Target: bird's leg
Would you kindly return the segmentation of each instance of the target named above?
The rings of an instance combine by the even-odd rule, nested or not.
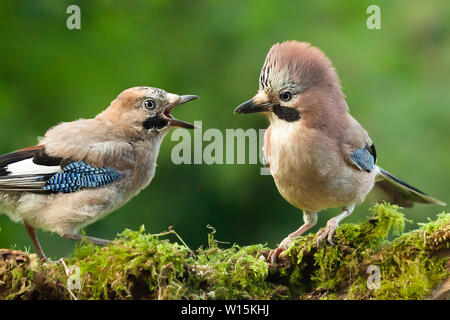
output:
[[[87,240],[97,245],[106,246],[107,244],[112,242],[113,241],[97,238],[88,236],[77,234],[65,234],[61,236],[64,237],[62,238],[78,241]]]
[[[278,247],[270,252],[267,258],[271,265],[275,265],[277,259],[282,252],[287,249],[294,239],[298,237],[311,228],[317,223],[317,212],[312,212],[304,211],[303,218],[305,223],[301,227],[294,232],[290,234],[284,239],[282,241]]]
[[[326,227],[320,230],[317,234],[317,246],[321,246],[320,245],[326,237],[328,241],[331,245],[335,245],[334,244],[332,240],[334,234],[340,222],[345,218],[349,216],[353,212],[355,205],[355,204],[350,205],[350,206],[342,208],[343,210],[340,214],[335,217],[334,217],[328,221]]]
[[[45,262],[49,262],[49,261],[43,252],[43,251],[40,244],[34,229],[29,224],[24,221],[24,225],[36,249],[38,255],[40,259],[44,260]]]

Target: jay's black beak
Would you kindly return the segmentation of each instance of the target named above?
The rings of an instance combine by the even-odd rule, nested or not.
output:
[[[186,122],[173,118],[174,119],[169,119],[168,122],[169,126],[178,127],[182,128],[193,129],[198,128],[198,126],[196,126],[190,123]]]
[[[239,105],[234,111],[236,113],[243,113],[241,114],[251,113],[268,112],[272,111],[272,104],[267,103],[257,104],[252,99],[249,100]]]
[[[291,107],[287,107],[276,104],[265,102],[258,104],[255,103],[253,99],[252,99],[243,103],[237,107],[234,111],[236,113],[240,113],[242,114],[249,113],[272,112],[280,119],[288,121],[286,122],[291,122],[298,121],[301,117],[300,112],[295,108]]]

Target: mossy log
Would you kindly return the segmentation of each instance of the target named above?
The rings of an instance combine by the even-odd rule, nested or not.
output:
[[[450,243],[450,214],[440,213],[435,221],[420,225],[419,229],[403,234],[405,223],[409,223],[396,205],[378,204],[371,209],[371,218],[360,224],[344,224],[338,228],[334,237],[335,247],[325,243],[317,247],[315,234],[309,234],[296,240],[288,250],[283,253],[280,265],[269,267],[264,260],[270,250],[264,245],[241,246],[233,245],[226,248],[214,239],[214,230],[208,236],[208,247],[191,251],[179,237],[176,243],[166,239],[168,234],[177,234],[173,230],[157,235],[146,234],[143,227],[138,231],[124,230],[113,243],[105,247],[98,247],[85,242],[77,247],[71,256],[54,263],[42,264],[37,261],[36,255],[14,250],[0,249],[0,299],[450,299],[449,269]],[[386,241],[390,234],[397,237],[392,241]]]

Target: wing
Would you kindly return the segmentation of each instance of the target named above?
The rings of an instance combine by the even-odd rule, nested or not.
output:
[[[43,187],[48,179],[54,174],[61,170],[60,164],[62,159],[49,156],[45,154],[45,150],[43,146],[35,146],[33,147],[26,148],[1,156],[0,157],[0,191],[14,191],[43,192]]]
[[[370,146],[367,145],[363,148],[357,148],[352,150],[349,158],[350,162],[354,164],[358,169],[362,171],[371,172],[374,168],[376,161],[376,153],[374,145],[373,144]]]
[[[87,188],[93,188],[103,186],[107,184],[112,183],[122,178],[122,174],[118,171],[112,168],[97,168],[85,162],[49,156],[42,145],[33,147],[22,149],[12,153],[0,156],[0,191],[19,192],[46,193],[68,193],[73,192]]]
[[[361,171],[372,172],[375,167],[377,156],[375,147],[365,129],[352,117],[348,115],[347,121],[347,126],[344,132],[343,139],[343,151],[345,159],[348,163]]]

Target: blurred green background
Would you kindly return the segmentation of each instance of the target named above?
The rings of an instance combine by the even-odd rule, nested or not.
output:
[[[229,1],[93,1],[1,1],[0,9],[0,154],[36,144],[36,137],[44,134],[48,128],[62,121],[93,117],[105,108],[125,88],[143,85],[159,87],[175,93],[200,95],[201,99],[175,111],[175,117],[188,121],[203,120],[203,130],[210,128],[266,128],[268,123],[262,117],[234,115],[233,109],[254,94],[258,87],[258,76],[267,52],[273,43],[293,39],[309,42],[325,51],[336,67],[352,114],[367,129],[377,148],[380,165],[411,184],[448,203],[450,199],[448,188],[450,180],[450,1],[376,1],[381,9],[381,30],[370,30],[366,28],[367,8],[373,1]],[[240,244],[267,243],[272,247],[302,223],[301,212],[287,203],[279,194],[271,177],[259,175],[261,165],[173,165],[170,157],[175,141],[171,141],[169,132],[161,148],[156,176],[150,186],[125,206],[85,230],[87,234],[110,239],[125,228],[137,229],[144,223],[148,232],[157,233],[172,225],[192,249],[207,244],[208,223],[217,229],[216,239]],[[23,226],[12,223],[6,215],[0,215],[0,248],[34,248]],[[56,258],[69,254],[74,248],[73,242],[39,231],[38,235],[48,256]],[[424,222],[441,211],[441,207],[419,205],[404,212],[416,222]],[[81,30],[68,30],[66,9],[72,3],[81,7]],[[345,222],[360,222],[368,216],[367,205],[361,205]],[[336,209],[322,212],[314,232],[336,213]]]

